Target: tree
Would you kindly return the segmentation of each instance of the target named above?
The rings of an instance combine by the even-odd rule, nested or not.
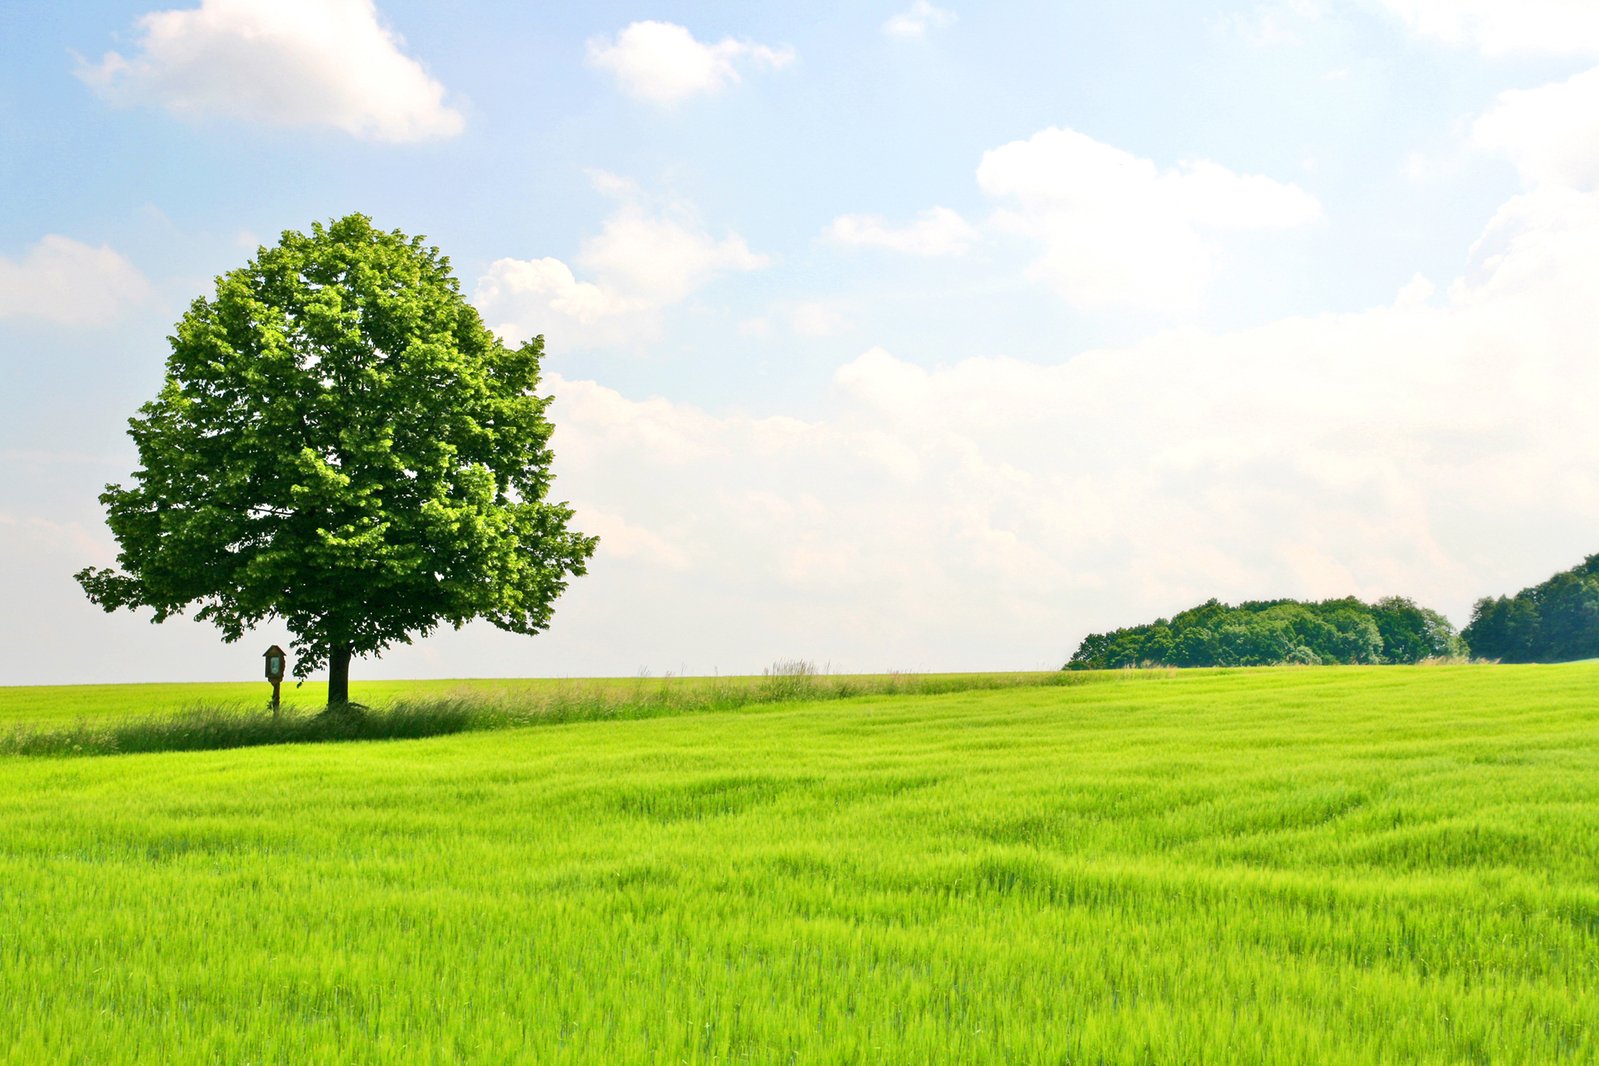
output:
[[[1102,669],[1141,664],[1192,666],[1248,666],[1280,664],[1415,662],[1427,657],[1463,654],[1462,640],[1445,617],[1404,598],[1391,597],[1371,606],[1353,597],[1313,602],[1284,599],[1248,601],[1233,607],[1213,599],[1164,620],[1086,637],[1066,665],[1066,669]],[[1599,617],[1574,607],[1568,611],[1574,632]]]
[[[545,499],[552,481],[548,398],[537,396],[542,336],[512,349],[485,328],[439,250],[355,214],[303,233],[286,232],[277,246],[217,279],[215,297],[196,299],[175,327],[164,387],[128,424],[141,462],[128,487],[110,484],[100,498],[120,548],[117,570],[88,568],[75,575],[90,599],[107,609],[150,607],[157,623],[194,605],[231,643],[260,622],[277,618],[292,632],[298,678],[329,665],[329,706],[348,703],[349,660],[479,616],[508,631],[531,635],[545,629],[570,576],[582,575],[598,541],[569,529],[570,508]]]
[[[1480,598],[1475,605],[1471,621],[1462,634],[1475,657],[1514,663],[1535,661],[1537,654],[1539,620],[1536,607],[1525,589],[1515,597]]]
[[[1599,657],[1599,553],[1570,569],[1554,575],[1538,585],[1522,589],[1512,597],[1484,597],[1475,604],[1471,622],[1462,633],[1474,655],[1509,662],[1554,662]]]
[[[1541,657],[1556,661],[1568,661],[1591,657],[1599,653],[1599,579],[1572,570],[1556,574],[1539,587],[1536,599],[1539,621],[1539,631],[1542,642]]]
[[[1379,600],[1371,609],[1372,617],[1378,628],[1383,643],[1383,661],[1391,663],[1415,663],[1425,659],[1458,656],[1465,654],[1464,643],[1448,621],[1435,611],[1419,606],[1409,599],[1395,596]]]

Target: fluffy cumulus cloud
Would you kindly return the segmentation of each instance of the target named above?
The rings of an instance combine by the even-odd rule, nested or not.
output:
[[[1000,227],[1040,243],[1043,252],[1032,268],[1034,275],[1054,285],[1064,298],[1081,307],[1124,307],[1174,313],[1193,309],[1200,304],[1214,269],[1213,239],[1224,231],[1298,228],[1321,218],[1319,201],[1297,186],[1258,175],[1239,174],[1210,161],[1189,162],[1165,171],[1153,162],[1070,129],[1051,128],[984,153],[977,172],[979,187],[1005,205],[996,218]]]
[[[752,252],[742,237],[734,233],[718,239],[701,228],[691,214],[654,214],[638,204],[627,204],[605,222],[599,234],[584,241],[578,262],[612,287],[659,305],[678,303],[719,273],[760,269],[768,264],[768,257]]]
[[[938,8],[926,0],[916,0],[909,8],[894,15],[883,24],[883,32],[891,38],[906,39],[919,39],[925,37],[930,30],[943,28],[953,25],[957,20],[956,14],[950,10]]]
[[[787,65],[794,59],[794,51],[727,37],[716,43],[701,42],[681,25],[656,21],[638,21],[626,27],[613,38],[596,38],[588,43],[589,64],[612,74],[626,94],[659,105],[671,105],[693,96],[713,94],[741,80],[741,69],[776,69]]]
[[[881,216],[856,214],[840,216],[832,222],[826,233],[827,239],[842,245],[880,248],[921,256],[940,256],[957,255],[967,250],[978,238],[977,230],[952,209],[935,207],[918,215],[912,222],[898,227],[890,225]]]
[[[1491,57],[1544,54],[1565,55],[1599,55],[1599,7],[1590,0],[1380,0],[1383,6],[1399,16],[1419,35],[1457,46],[1470,46]]]
[[[1599,424],[1599,322],[1586,310],[1599,279],[1599,197],[1567,191],[1526,194],[1505,208],[1481,241],[1469,272],[1429,302],[1416,281],[1395,304],[1356,313],[1290,319],[1240,333],[1177,330],[1129,348],[1068,354],[1051,365],[988,357],[930,369],[906,354],[871,348],[836,371],[837,407],[814,420],[713,413],[688,404],[629,398],[593,381],[553,379],[561,483],[582,486],[596,520],[623,532],[594,581],[630,591],[606,636],[648,661],[748,669],[784,656],[809,655],[843,669],[1029,667],[1061,662],[1082,633],[1171,612],[1206,598],[1410,594],[1463,620],[1475,596],[1516,588],[1581,558],[1599,521],[1599,479],[1593,475],[1593,427]]]
[[[491,327],[511,342],[541,333],[564,348],[625,344],[656,335],[662,309],[680,303],[721,274],[759,270],[770,262],[767,256],[754,252],[736,232],[718,238],[706,230],[691,209],[681,204],[651,205],[636,189],[610,175],[597,174],[596,185],[621,199],[616,210],[604,223],[599,233],[584,240],[575,262],[589,280],[580,280],[568,264],[554,258],[496,260],[479,280],[472,299]]]
[[[1471,131],[1472,142],[1479,148],[1503,154],[1513,162],[1529,185],[1592,189],[1599,185],[1599,67],[1576,75],[1566,81],[1528,90],[1511,90],[1500,95],[1493,108],[1476,120]]]
[[[147,299],[153,291],[145,277],[121,254],[107,246],[94,247],[61,235],[46,235],[18,260],[0,254],[0,318],[29,317],[62,324],[98,326],[114,320],[123,311]]]
[[[173,113],[195,119],[237,119],[279,126],[329,126],[361,138],[390,142],[408,142],[456,135],[465,126],[461,113],[444,103],[445,91],[403,47],[403,42],[382,23],[372,0],[203,0],[200,7],[153,12],[139,19],[137,50],[128,56],[110,51],[99,63],[80,66],[79,76],[107,98],[117,102],[160,106]]]

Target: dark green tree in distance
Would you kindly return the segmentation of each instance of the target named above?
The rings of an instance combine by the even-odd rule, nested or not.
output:
[[[437,248],[354,214],[303,233],[285,232],[279,244],[218,279],[214,298],[197,298],[175,328],[164,388],[129,421],[140,464],[127,487],[111,484],[100,497],[120,549],[117,569],[88,568],[75,575],[90,599],[106,609],[152,607],[156,623],[197,604],[196,617],[216,624],[230,643],[261,622],[279,618],[293,635],[296,677],[329,666],[329,706],[347,704],[350,660],[474,618],[530,636],[546,628],[570,577],[583,574],[598,541],[569,528],[570,508],[549,500],[552,428],[538,387],[542,336],[511,349],[484,327]]]
[[[1460,656],[1466,654],[1469,641],[1463,641],[1449,621],[1438,612],[1419,606],[1407,598],[1389,597],[1377,601],[1370,609],[1382,645],[1384,661],[1396,663],[1417,662],[1427,658]]]
[[[1233,607],[1213,599],[1165,620],[1085,637],[1065,669],[1111,669],[1132,666],[1230,666],[1407,663],[1466,655],[1466,645],[1446,618],[1407,599],[1391,597],[1370,605],[1353,597],[1315,602],[1287,600],[1251,601]]]
[[[1523,589],[1512,597],[1486,597],[1476,602],[1471,621],[1462,634],[1470,641],[1475,656],[1507,662],[1557,662],[1599,657],[1599,555],[1591,555],[1576,567],[1557,573],[1543,583]]]

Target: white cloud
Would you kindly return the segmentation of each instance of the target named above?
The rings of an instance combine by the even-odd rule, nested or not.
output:
[[[572,504],[575,515],[574,525],[586,534],[598,536],[600,540],[597,565],[603,565],[611,559],[635,560],[645,565],[676,572],[686,569],[692,564],[690,558],[666,536],[632,523],[619,514],[589,505],[580,501]]]
[[[280,126],[331,126],[358,137],[389,142],[408,142],[457,135],[465,125],[461,114],[444,103],[444,90],[416,60],[404,54],[400,37],[382,24],[372,0],[204,0],[198,8],[159,11],[140,17],[138,50],[129,58],[111,51],[96,65],[82,64],[77,75],[111,101],[160,106],[177,115],[198,119],[238,119]]]
[[[1599,186],[1599,67],[1560,82],[1529,90],[1502,92],[1492,109],[1476,120],[1471,132],[1472,143],[1481,149],[1503,153],[1512,160],[1528,184],[1590,189]]]
[[[1322,217],[1319,202],[1297,186],[1258,175],[1241,175],[1209,161],[1188,162],[1163,172],[1153,162],[1069,129],[1051,128],[984,153],[976,176],[983,191],[1011,205],[996,216],[1000,227],[1036,240],[1045,249],[1033,268],[1034,275],[1053,284],[1068,301],[1083,307],[1124,306],[1169,313],[1191,310],[1200,303],[1214,268],[1209,231],[1301,227]]]
[[[635,98],[666,106],[695,95],[713,94],[741,80],[740,67],[776,69],[787,65],[795,58],[792,50],[728,38],[714,44],[697,41],[687,28],[671,23],[641,20],[626,27],[613,40],[597,37],[588,43],[589,65],[612,73],[624,91]]]
[[[825,337],[835,335],[848,327],[848,321],[842,312],[830,304],[819,302],[807,302],[795,305],[790,316],[792,328],[795,334],[806,337]]]
[[[1395,299],[1395,307],[1404,308],[1421,306],[1430,301],[1437,291],[1434,283],[1421,273],[1417,273],[1398,292]]]
[[[126,309],[147,300],[153,292],[150,283],[124,256],[107,246],[94,247],[60,235],[43,236],[19,261],[0,255],[0,317],[32,317],[63,324],[103,325],[115,318]]]
[[[722,414],[660,399],[632,400],[596,383],[554,378],[560,475],[600,508],[660,537],[672,550],[652,563],[647,539],[624,536],[630,593],[605,634],[646,661],[676,661],[681,649],[716,648],[716,663],[757,667],[779,656],[810,655],[841,668],[991,668],[1059,663],[1085,631],[1145,620],[1208,598],[1406,594],[1463,618],[1475,596],[1513,589],[1579,559],[1599,521],[1599,480],[1593,476],[1593,427],[1599,424],[1599,323],[1587,309],[1599,276],[1599,198],[1567,192],[1521,196],[1494,221],[1468,276],[1428,303],[1419,279],[1395,307],[1287,320],[1244,332],[1175,331],[1129,348],[1078,353],[1052,365],[985,357],[932,369],[876,348],[837,369],[838,406],[814,420]]]
[[[578,261],[583,267],[595,273],[606,284],[660,306],[679,302],[719,273],[757,270],[769,264],[769,257],[752,252],[742,237],[734,233],[716,240],[684,211],[662,216],[630,202],[607,220],[598,236],[584,240]]]
[[[964,253],[978,238],[978,232],[957,213],[945,207],[935,207],[919,214],[913,222],[898,228],[890,226],[880,215],[845,215],[834,219],[826,232],[828,239],[843,245],[881,248],[922,256],[948,256]]]
[[[916,0],[909,8],[893,16],[882,25],[883,32],[890,37],[904,39],[918,39],[924,37],[930,29],[946,28],[957,22],[957,15],[949,10],[938,8],[926,0]]]
[[[1592,248],[1599,243],[1599,196],[1556,187],[1539,189],[1514,197],[1501,207],[1471,250],[1483,283],[1474,288],[1463,281],[1454,282],[1450,296],[1458,302],[1481,301],[1484,291],[1502,300],[1542,298],[1559,291],[1570,304],[1569,314],[1549,315],[1538,325],[1540,335],[1557,326],[1567,331],[1570,316],[1585,316],[1598,278],[1591,268]],[[1550,269],[1552,262],[1564,265],[1561,274]]]
[[[506,319],[494,327],[510,344],[540,333],[549,333],[556,321],[578,327],[594,327],[604,320],[650,309],[650,305],[641,300],[629,298],[594,283],[578,281],[569,267],[559,259],[548,257],[532,260],[505,258],[494,261],[479,282],[473,300],[483,315]]]
[[[479,280],[473,298],[476,306],[495,330],[512,343],[542,332],[554,346],[589,347],[624,344],[656,335],[662,309],[680,303],[721,274],[758,270],[769,264],[769,257],[753,252],[736,232],[717,239],[705,230],[691,210],[679,203],[653,209],[635,186],[610,174],[593,175],[597,187],[623,200],[598,234],[583,241],[576,263],[593,281],[581,281],[567,264],[555,258],[496,260]]]
[[[1416,34],[1456,46],[1472,46],[1490,58],[1521,54],[1599,55],[1599,6],[1591,0],[1379,0],[1385,7],[1403,19]]]

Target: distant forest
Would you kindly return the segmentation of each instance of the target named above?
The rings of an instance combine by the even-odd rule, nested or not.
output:
[[[1353,597],[1315,602],[1280,600],[1246,602],[1234,607],[1213,599],[1170,618],[1086,637],[1064,668],[1069,669],[1108,669],[1140,665],[1194,666],[1241,666],[1299,664],[1415,663],[1427,658],[1465,655],[1463,640],[1444,616],[1398,596],[1367,604]]]
[[[1592,555],[1580,565],[1509,597],[1483,598],[1476,603],[1470,624],[1459,634],[1444,616],[1404,598],[1391,597],[1368,604],[1354,597],[1315,602],[1288,600],[1250,601],[1233,607],[1213,599],[1165,620],[1086,636],[1064,669],[1107,669],[1136,666],[1223,666],[1414,663],[1429,659],[1471,656],[1508,662],[1552,662],[1599,657],[1599,555]]]
[[[1463,632],[1474,656],[1506,662],[1556,662],[1599,657],[1599,555],[1591,555],[1577,566],[1557,574],[1540,584],[1522,590],[1512,597],[1483,598],[1476,603],[1470,623]]]

